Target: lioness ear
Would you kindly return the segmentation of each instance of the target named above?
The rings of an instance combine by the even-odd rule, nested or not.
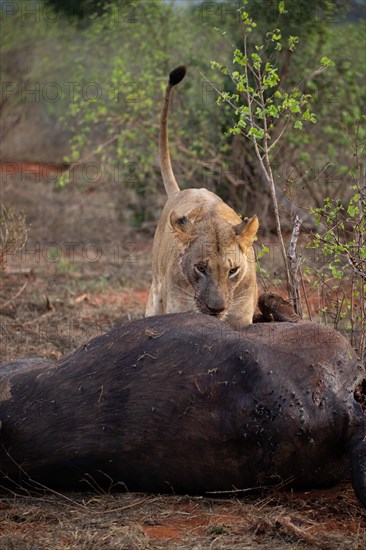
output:
[[[259,222],[257,216],[254,216],[247,221],[248,222],[244,221],[234,227],[234,231],[237,236],[240,245],[244,247],[252,245],[255,237],[259,228]]]
[[[183,242],[188,243],[192,241],[195,237],[194,232],[194,224],[185,216],[178,216],[176,212],[172,210],[170,217],[170,222],[173,229],[176,234]]]

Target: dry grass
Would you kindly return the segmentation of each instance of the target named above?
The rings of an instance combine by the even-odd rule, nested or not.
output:
[[[24,247],[27,237],[28,232],[25,220],[25,215],[21,212],[16,211],[12,208],[6,208],[2,202],[0,196],[0,269],[4,270],[6,266],[8,255],[15,254]]]
[[[139,494],[116,494],[112,495],[74,494],[63,495],[48,493],[37,496],[21,496],[3,497],[0,501],[0,548],[51,548],[64,549],[89,548],[143,549],[148,548],[184,548],[201,549],[257,548],[341,548],[364,549],[366,541],[366,522],[365,513],[356,502],[350,487],[345,484],[335,489],[294,494],[274,491],[260,497],[221,499],[181,496],[163,496]]]

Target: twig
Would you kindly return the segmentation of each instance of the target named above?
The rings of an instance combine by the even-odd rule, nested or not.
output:
[[[160,499],[159,498],[159,497],[152,498],[154,499],[145,498],[121,507],[109,509],[104,511],[92,511],[93,514],[114,513],[126,510],[137,506],[142,505],[148,502],[150,504]]]
[[[300,278],[303,291],[303,293],[307,309],[310,322],[311,320],[312,322],[312,317],[310,305],[308,298],[303,275],[301,268],[300,271]]]
[[[243,489],[220,490],[214,491],[206,491],[205,494],[210,495],[223,495],[228,494],[226,495],[235,494],[240,494],[249,492],[253,491],[258,492],[264,490],[268,490],[271,488],[267,486],[257,486],[255,487],[251,487]]]
[[[13,275],[24,274],[22,275],[27,275],[31,273],[32,272],[32,268],[6,268],[6,271],[4,271],[3,276]]]
[[[322,542],[318,540],[312,535],[308,533],[304,530],[294,524],[290,516],[285,516],[277,519],[277,523],[289,531],[290,531],[298,537],[306,542],[324,550],[331,550],[332,546],[328,543]]]
[[[290,242],[288,252],[288,259],[290,279],[289,283],[290,285],[290,296],[294,307],[297,314],[302,317],[303,313],[302,312],[300,291],[299,286],[299,282],[297,274],[300,264],[300,259],[297,255],[296,251],[298,238],[300,234],[300,230],[302,222],[296,214]]]
[[[16,465],[21,473],[27,478],[29,484],[32,488],[32,485],[36,486],[47,492],[49,492],[57,496],[62,498],[76,506],[86,510],[86,506],[76,502],[70,498],[65,495],[46,486],[38,482],[31,478],[27,472],[23,469],[21,465],[17,463],[2,443],[2,447],[5,453],[12,463]],[[11,480],[10,476],[7,478]]]
[[[268,153],[274,148],[280,139],[281,139],[289,124],[289,120],[287,120],[284,126],[277,137],[271,144],[268,148]]]
[[[240,489],[234,487],[230,490],[226,490],[206,491],[205,494],[210,495],[214,495],[237,494],[244,493],[252,491],[270,491],[277,490],[285,488],[288,484],[293,482],[295,478],[291,475],[290,477],[279,483],[275,485],[259,486],[252,487]]]
[[[6,307],[12,302],[16,300],[25,289],[28,283],[28,281],[25,281],[25,282],[17,293],[12,297],[8,300],[2,304],[1,304],[0,308],[2,308]]]
[[[93,477],[87,472],[83,475],[86,476],[80,480],[83,481],[89,485],[97,494],[102,495],[100,496],[106,495],[106,493]],[[90,478],[90,480],[88,479],[85,478]]]

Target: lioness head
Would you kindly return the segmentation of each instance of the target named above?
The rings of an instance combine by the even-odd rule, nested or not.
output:
[[[256,215],[247,222],[243,222],[233,225],[222,219],[213,210],[211,218],[206,216],[201,220],[198,213],[193,212],[186,216],[179,217],[173,210],[170,216],[170,222],[175,237],[178,241],[181,250],[180,263],[177,267],[190,285],[196,309],[203,313],[225,318],[229,308],[232,309],[242,304],[248,296],[253,294],[253,286],[256,290],[255,267],[255,257],[252,245],[259,227],[259,223]]]

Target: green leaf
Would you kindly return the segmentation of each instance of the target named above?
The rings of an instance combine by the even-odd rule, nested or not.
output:
[[[278,110],[276,106],[272,104],[266,110],[267,114],[275,118],[278,118],[279,114]]]
[[[299,38],[296,36],[289,36],[288,41],[288,47],[290,51],[294,51],[295,48],[299,41]]]
[[[352,218],[354,218],[358,215],[360,211],[358,206],[351,204],[349,204],[347,211],[348,215]]]
[[[248,137],[254,137],[257,139],[263,139],[264,135],[264,130],[252,127],[249,131],[247,135],[248,135]]]
[[[321,65],[322,66],[324,67],[335,66],[335,63],[327,57],[325,56],[323,56],[320,61]]]
[[[234,52],[233,62],[245,67],[247,64],[247,57],[238,49],[237,48]]]
[[[280,1],[278,7],[279,12],[280,14],[284,13],[288,13],[287,12],[285,9],[285,3],[284,1]]]
[[[262,60],[260,56],[256,53],[252,53],[251,56],[252,60],[255,62],[261,63]]]
[[[313,122],[311,123],[316,123],[316,115],[309,110],[308,108],[302,115],[302,119],[308,121]]]
[[[295,129],[300,129],[300,131],[303,127],[302,122],[300,120],[296,120],[298,121],[295,121],[294,126]]]
[[[229,128],[228,133],[231,134],[240,134],[241,132],[239,127],[235,127],[233,128]]]

